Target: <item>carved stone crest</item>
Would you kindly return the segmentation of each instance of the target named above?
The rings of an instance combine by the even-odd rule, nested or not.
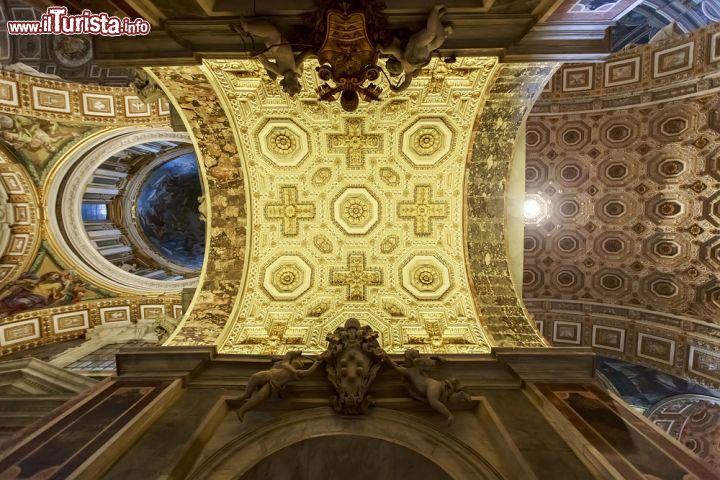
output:
[[[364,99],[370,101],[378,99],[382,89],[373,83],[363,85],[368,81],[372,82],[380,77],[380,69],[377,65],[378,51],[371,41],[366,28],[367,23],[364,13],[360,12],[347,13],[331,9],[327,14],[327,35],[317,54],[320,65],[317,69],[319,78],[325,81],[317,90],[321,100],[334,101],[337,93],[341,92],[340,101],[344,111],[355,111],[359,103],[359,94],[363,95]],[[335,84],[330,86],[329,81]]]
[[[327,336],[328,347],[321,357],[325,363],[328,379],[334,386],[336,393],[332,400],[332,406],[338,412],[344,414],[357,414],[364,413],[373,403],[373,399],[367,393],[369,388],[382,364],[382,360],[386,355],[377,340],[378,334],[368,326],[361,326],[358,320],[354,318],[349,318],[343,327],[339,327],[332,333]]]

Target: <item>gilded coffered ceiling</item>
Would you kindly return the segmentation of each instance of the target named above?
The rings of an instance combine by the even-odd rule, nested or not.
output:
[[[497,217],[485,212],[468,220],[466,205],[467,164],[486,147],[474,127],[500,69],[494,58],[465,58],[452,65],[433,61],[403,94],[386,94],[381,102],[365,105],[352,114],[343,113],[338,105],[318,102],[313,92],[318,84],[313,68],[305,68],[303,93],[293,99],[283,94],[254,61],[205,61],[203,68],[157,68],[152,71],[176,102],[192,129],[207,175],[210,200],[210,248],[194,307],[170,342],[177,345],[216,342],[224,353],[280,353],[290,350],[321,351],[325,335],[352,315],[378,329],[384,348],[394,353],[412,347],[429,352],[483,353],[506,340],[541,346],[545,344],[530,326],[510,280],[503,240],[503,196],[514,140],[530,99],[503,91],[501,96],[522,99],[515,108],[493,113],[521,114],[509,124],[496,116],[493,128],[508,130],[508,159],[501,159],[498,152],[483,153],[474,171],[489,169],[484,178],[473,177],[473,181],[486,181],[487,196],[499,191]],[[505,302],[485,315],[472,282],[479,282],[490,306],[494,302]],[[479,236],[474,255],[469,254],[464,230],[471,224]],[[508,282],[502,293],[488,283],[488,272]],[[228,123],[236,134],[235,146],[220,136]],[[537,71],[537,92],[552,70],[552,66]],[[474,262],[486,273],[472,272]],[[489,326],[493,322],[504,323],[504,328]],[[474,194],[483,196],[476,185]]]
[[[247,183],[251,196],[250,261],[247,266],[245,291],[234,313],[235,321],[220,349],[229,353],[267,353],[299,348],[320,350],[325,336],[352,315],[380,330],[385,348],[398,351],[410,345],[431,350],[433,333],[438,344],[451,344],[454,351],[489,352],[470,293],[463,249],[463,211],[464,165],[470,142],[472,123],[481,105],[483,88],[496,62],[490,59],[466,60],[450,71],[451,81],[433,81],[432,72],[404,95],[390,97],[355,114],[342,114],[335,105],[308,101],[293,101],[277,94],[272,83],[262,81],[262,75],[247,76],[255,70],[253,64],[233,62],[209,62],[210,72],[229,101],[246,158]],[[309,92],[315,90],[315,77],[309,68],[304,81]],[[442,64],[429,72],[446,69]]]

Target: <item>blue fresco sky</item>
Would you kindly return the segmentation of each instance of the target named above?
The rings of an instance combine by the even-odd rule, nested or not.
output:
[[[189,153],[166,162],[151,173],[141,188],[136,207],[138,221],[146,237],[158,253],[171,262],[192,269],[198,270],[202,267],[205,243],[205,224],[201,219],[198,210],[199,198],[202,194],[202,190],[196,157],[194,153]]]

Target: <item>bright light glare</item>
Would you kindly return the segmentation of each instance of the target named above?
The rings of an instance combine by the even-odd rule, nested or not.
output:
[[[542,211],[542,207],[538,200],[530,198],[525,200],[523,206],[523,215],[526,220],[535,220],[541,215]]]

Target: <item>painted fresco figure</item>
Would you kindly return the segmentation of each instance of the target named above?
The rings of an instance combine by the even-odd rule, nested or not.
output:
[[[249,378],[245,391],[239,398],[227,400],[229,408],[238,408],[237,413],[238,419],[242,422],[247,411],[251,410],[270,398],[274,391],[280,397],[286,385],[292,381],[300,380],[314,373],[321,365],[322,361],[315,361],[310,368],[302,370],[302,351],[290,351],[279,361],[273,364],[270,369],[257,372]]]
[[[307,50],[295,56],[291,45],[274,25],[266,21],[258,20],[248,20],[241,16],[239,25],[235,26],[236,30],[247,35],[260,38],[266,46],[266,50],[256,56],[266,70],[270,78],[274,80],[278,77],[282,77],[280,84],[284,92],[293,96],[301,91],[300,76],[302,72],[302,63],[313,53]],[[269,59],[266,53],[274,58],[274,63]]]
[[[59,129],[59,124],[55,122],[35,119],[19,115],[15,116],[0,114],[0,138],[16,149],[26,149],[31,152],[36,152],[43,148],[49,152],[55,152],[57,148],[56,144],[64,138],[60,135],[54,135]]]
[[[82,282],[76,280],[73,274],[69,272],[50,271],[39,276],[34,273],[26,272],[0,292],[0,316],[11,315],[23,311],[63,304],[69,304],[81,301],[86,292]]]
[[[454,417],[447,405],[450,402],[459,400],[469,402],[470,397],[462,388],[457,380],[453,378],[439,380],[431,377],[428,372],[437,367],[443,360],[439,357],[431,357],[427,358],[421,357],[417,349],[409,349],[404,353],[405,360],[402,366],[395,363],[386,355],[384,361],[404,377],[408,384],[409,394],[415,399],[428,404],[434,409],[446,417],[448,426],[452,424]]]
[[[405,90],[410,86],[412,79],[420,73],[421,69],[428,65],[434,52],[440,48],[445,41],[453,32],[453,24],[441,22],[446,12],[445,5],[436,5],[431,11],[427,19],[426,28],[417,32],[410,37],[404,48],[401,47],[400,42],[396,39],[389,45],[379,47],[380,52],[391,56],[386,62],[386,68],[392,76],[399,76],[404,74],[404,80],[398,85],[390,85],[390,89],[397,92]]]

